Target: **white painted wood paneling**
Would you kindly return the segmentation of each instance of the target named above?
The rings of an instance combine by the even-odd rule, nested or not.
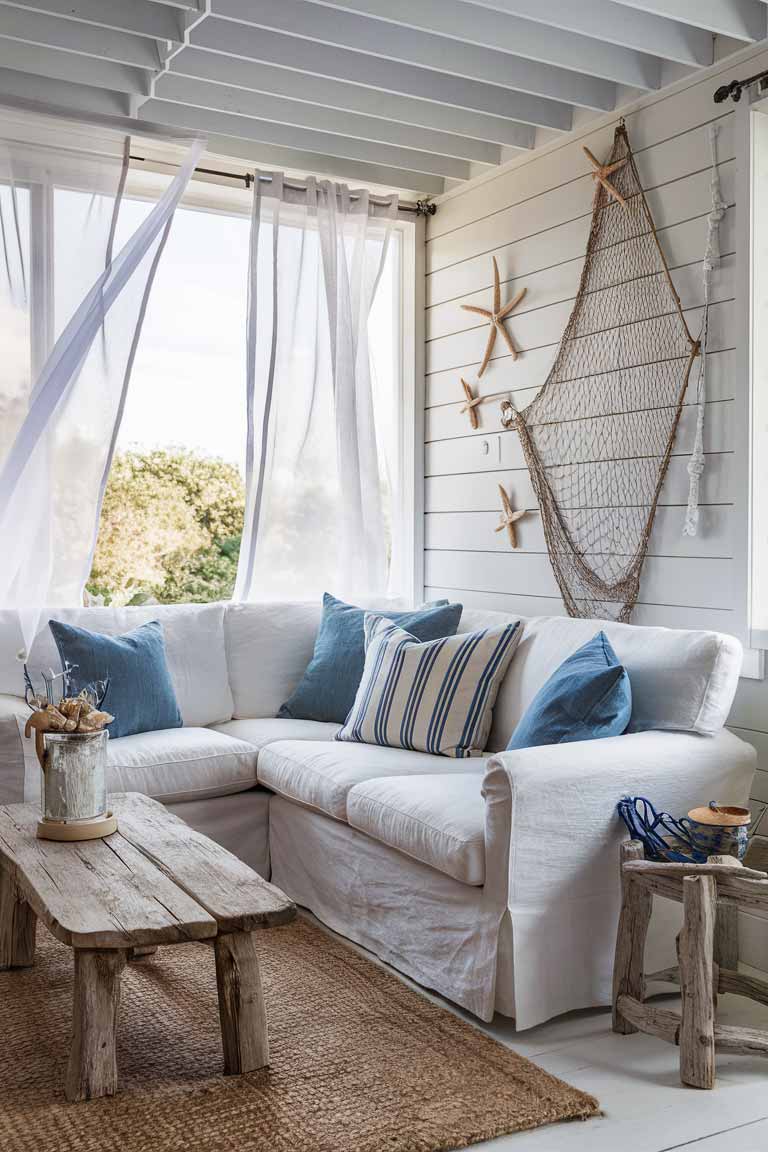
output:
[[[546,550],[536,500],[516,432],[500,428],[498,394],[510,395],[519,409],[527,406],[545,381],[578,290],[591,216],[593,186],[582,144],[602,157],[610,150],[614,123],[606,123],[519,159],[448,194],[428,224],[426,265],[425,578],[427,596],[449,596],[468,604],[527,615],[561,613],[564,609]],[[714,281],[705,441],[707,456],[701,491],[701,528],[695,539],[682,536],[696,414],[693,389],[683,410],[649,548],[633,622],[685,628],[712,628],[744,635],[746,591],[742,586],[744,528],[747,516],[743,442],[747,396],[739,347],[739,265],[737,134],[732,106],[713,104],[713,89],[746,69],[720,67],[634,105],[625,116],[640,176],[691,332],[699,331],[703,300],[701,264],[711,203],[709,124],[718,125],[717,152],[723,194],[730,207],[721,230],[722,262]],[[500,340],[485,376],[478,382],[475,374],[485,346],[486,330],[461,303],[489,304],[492,288],[491,255],[498,260],[504,300],[525,286],[526,297],[509,321],[509,330],[523,354],[514,362]],[[760,770],[753,791],[754,800],[768,799],[768,683],[743,679],[732,713],[733,730],[758,748]],[[530,510],[518,526],[520,549],[511,551],[505,533],[497,533],[500,482],[509,491],[515,507]],[[461,407],[460,374],[490,401],[479,409],[480,427],[473,431]],[[598,445],[591,445],[595,470],[612,468]],[[750,59],[746,72],[768,66],[768,52]],[[642,449],[628,439],[627,457]]]

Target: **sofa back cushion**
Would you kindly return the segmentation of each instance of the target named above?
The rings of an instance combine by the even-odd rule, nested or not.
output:
[[[319,600],[310,602],[231,603],[227,605],[225,624],[226,648],[235,718],[274,718],[300,682],[313,656],[323,606]],[[404,609],[409,606],[396,598],[383,601],[359,602],[366,608],[388,610]]]
[[[743,653],[738,639],[720,633],[638,626],[602,621],[552,616],[525,619],[523,634],[498,696],[488,748],[494,752],[505,748],[518,722],[541,687],[564,660],[600,630],[604,631],[630,678],[633,707],[628,732],[656,729],[694,732],[704,735],[715,735],[725,724],[736,691]],[[518,617],[502,613],[465,609],[459,629],[463,632]]]
[[[234,603],[227,606],[225,621],[226,648],[235,717],[244,719],[274,717],[300,681],[312,657],[321,614],[321,603],[317,602]]]
[[[31,671],[53,669],[59,672],[61,663],[48,622],[52,618],[89,631],[110,636],[124,634],[151,620],[157,620],[162,624],[168,667],[184,725],[197,727],[232,719],[233,701],[229,683],[224,636],[224,603],[201,605],[149,605],[125,607],[56,608],[46,609],[41,614],[39,631],[31,647],[27,663]],[[17,654],[23,644],[16,611],[0,609],[0,693],[23,695],[23,668]]]

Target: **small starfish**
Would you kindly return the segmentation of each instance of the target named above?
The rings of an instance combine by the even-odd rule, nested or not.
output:
[[[583,146],[583,150],[595,169],[592,174],[593,180],[598,183],[626,209],[627,205],[626,200],[610,182],[608,177],[628,162],[629,156],[609,164],[601,164],[588,147]]]
[[[460,378],[461,382],[466,398],[465,402],[460,409],[460,413],[468,413],[471,426],[474,430],[479,427],[478,414],[475,409],[484,402],[484,398],[479,396],[474,397],[470,385],[462,378]]]
[[[482,363],[477,373],[478,377],[482,376],[490,360],[495,344],[497,333],[501,334],[509,350],[513,360],[517,359],[519,353],[504,325],[503,321],[517,306],[526,294],[526,288],[521,289],[514,298],[502,308],[501,303],[500,280],[496,258],[493,257],[494,280],[493,299],[493,309],[486,309],[473,305],[460,305],[463,309],[482,316],[489,321],[490,327],[486,348]]]
[[[518,546],[517,535],[515,527],[516,522],[527,514],[527,509],[513,510],[510,500],[503,486],[500,483],[498,486],[503,508],[501,515],[501,522],[495,530],[497,532],[507,530],[511,547],[516,549]]]

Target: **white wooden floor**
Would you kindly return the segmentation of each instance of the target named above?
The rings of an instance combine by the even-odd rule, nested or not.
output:
[[[485,1027],[490,1034],[555,1075],[597,1097],[605,1115],[589,1121],[559,1124],[509,1136],[475,1146],[493,1152],[668,1152],[673,1149],[686,1149],[690,1152],[723,1152],[725,1148],[746,1152],[768,1151],[768,1059],[718,1055],[718,1083],[713,1091],[701,1091],[681,1086],[678,1071],[678,1049],[648,1035],[613,1035],[608,1011],[592,1010],[562,1017],[532,1030],[515,1034],[514,1025],[504,1020]],[[732,995],[719,997],[719,1021],[768,1028],[768,1009]],[[676,1007],[675,998],[664,997],[664,1006]]]
[[[625,1036],[613,1034],[609,1010],[590,1010],[572,1013],[530,1030],[516,1033],[513,1022],[501,1017],[488,1026],[439,997],[431,995],[396,972],[401,980],[563,1080],[597,1097],[604,1114],[596,1119],[553,1125],[472,1146],[490,1152],[668,1152],[679,1149],[702,1152],[768,1152],[768,1059],[723,1055],[717,1057],[718,1084],[711,1092],[684,1087],[679,1081],[678,1048],[641,1033]],[[768,1009],[737,996],[719,996],[718,1022],[768,1028]],[[676,996],[664,995],[659,1002],[670,1008],[680,1007]],[[395,971],[349,941],[342,941],[382,966]],[[330,931],[311,916],[303,912],[325,931]]]

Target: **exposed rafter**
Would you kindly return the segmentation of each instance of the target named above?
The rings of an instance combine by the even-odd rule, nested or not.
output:
[[[336,9],[368,15],[388,24],[392,23],[445,36],[463,43],[482,46],[630,86],[649,89],[659,87],[661,62],[658,58],[568,31],[554,29],[537,22],[470,5],[460,0],[364,0],[320,0]]]
[[[661,16],[683,21],[719,34],[747,41],[755,41],[765,37],[767,26],[765,5],[758,0],[614,0],[624,6],[639,9]]]
[[[214,18],[206,22],[203,32],[222,23],[218,16],[245,22],[248,26],[273,30],[317,44],[327,44],[364,54],[487,83],[497,84],[524,92],[599,110],[611,110],[615,105],[615,85],[611,82],[507,53],[413,30],[397,24],[389,24],[384,36],[379,21],[353,13],[316,5],[305,0],[217,0]]]
[[[3,5],[0,9],[0,37],[96,58],[155,71],[163,65],[157,40],[135,35],[98,26]]]
[[[476,112],[472,110],[383,91],[344,81],[232,57],[226,62],[226,87],[236,87],[245,91],[285,97],[331,110],[335,109],[383,118],[394,122],[450,132],[515,148],[532,148],[534,143],[534,127],[505,117]],[[187,47],[171,62],[170,73],[213,82],[209,87],[213,94],[221,79],[222,59],[218,54]]]
[[[590,0],[581,4],[570,0],[466,0],[470,5],[527,18],[553,28],[571,31],[612,44],[632,49],[692,67],[704,67],[713,63],[713,43],[711,33],[706,29],[656,15],[651,12],[620,7],[612,0]]]
[[[211,133],[282,146],[295,150],[305,149],[331,157],[336,156],[462,180],[469,176],[469,165],[465,160],[319,131],[315,132],[300,127],[194,108],[152,99],[142,109],[142,115],[150,120]]]
[[[500,150],[498,145],[445,132],[439,132],[412,125],[395,123],[380,117],[369,117],[339,110],[330,118],[327,109],[299,101],[190,79],[172,73],[158,78],[154,94],[158,99],[226,115],[225,131],[238,135],[247,135],[250,118],[286,125],[339,134],[350,138],[383,143],[427,151],[440,155],[491,165],[500,163]],[[243,118],[245,131],[232,132],[229,113]]]
[[[377,89],[510,118],[523,122],[568,131],[572,122],[571,106],[561,102],[501,88],[492,83],[483,83],[359,53],[254,28],[233,21],[210,18],[192,37],[192,44],[218,53],[345,81]],[[226,78],[226,64],[222,71],[222,78]]]
[[[172,6],[152,0],[1,0],[5,4],[22,9],[46,13],[119,31],[123,31],[162,40],[183,41],[183,13]]]

